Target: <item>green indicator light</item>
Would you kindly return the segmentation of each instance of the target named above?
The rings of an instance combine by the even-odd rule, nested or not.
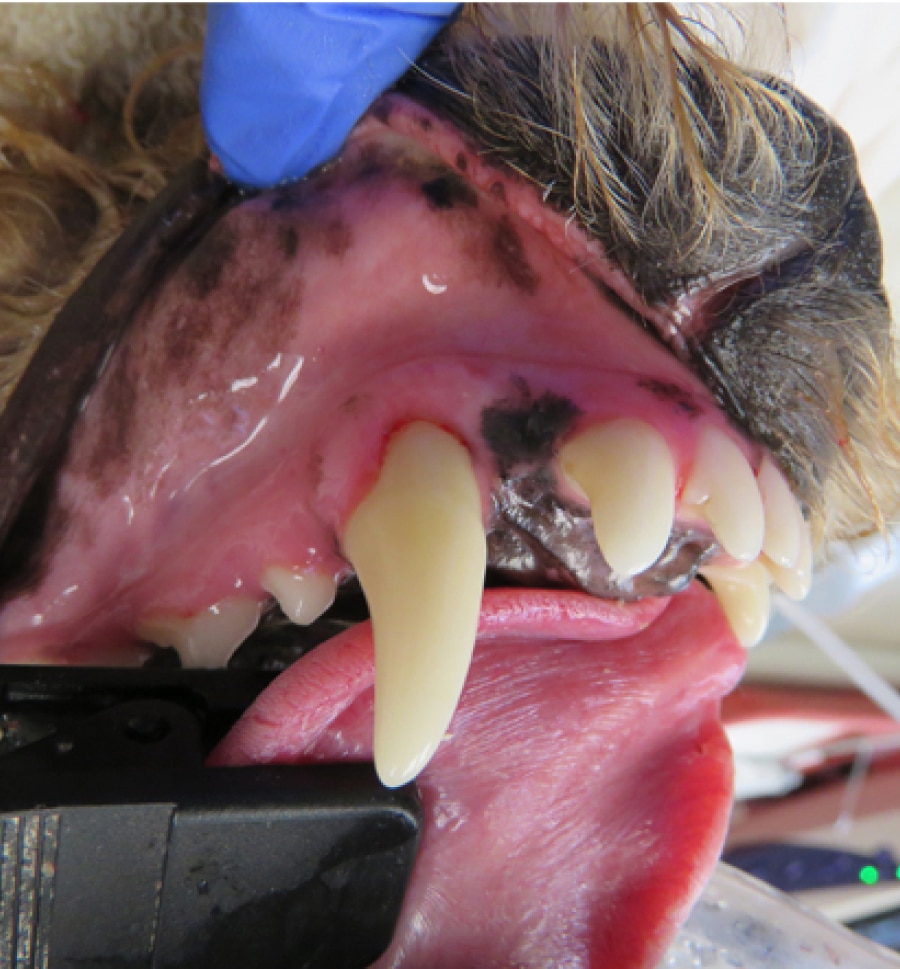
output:
[[[875,885],[879,880],[879,871],[873,866],[864,866],[859,873],[859,878],[862,883],[869,885]]]
[[[898,880],[900,880],[900,866],[898,866],[898,867],[895,874],[896,874],[897,881]]]

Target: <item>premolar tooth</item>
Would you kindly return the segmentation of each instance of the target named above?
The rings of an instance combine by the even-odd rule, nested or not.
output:
[[[487,553],[480,495],[469,453],[450,433],[421,421],[399,431],[389,443],[378,481],[349,519],[343,537],[345,553],[356,571],[371,611],[375,649],[375,720],[374,753],[376,770],[385,786],[397,787],[413,779],[428,763],[448,728],[467,675],[476,638]]]
[[[693,467],[683,491],[682,498],[686,503],[698,506],[702,515],[709,523],[717,539],[726,552],[739,561],[750,562],[757,558],[761,550],[765,531],[765,520],[761,495],[752,469],[740,448],[727,434],[715,427],[708,425],[701,434]]]
[[[736,637],[743,646],[748,648],[757,644],[765,633],[770,613],[769,574],[759,561],[737,567],[729,566],[704,566],[700,574],[709,582]]]
[[[649,568],[659,557],[667,545],[674,521],[676,476],[674,461],[665,439],[651,426],[639,420],[622,419],[590,428],[567,443],[560,452],[560,464],[567,477],[584,492],[590,505],[594,530],[599,548],[613,572],[622,576],[633,576]]]
[[[764,507],[765,523],[765,535],[762,550],[766,557],[778,566],[789,568],[795,565],[799,557],[803,535],[803,519],[801,510],[785,479],[772,460],[767,456],[763,459],[758,478],[758,485]]]
[[[796,601],[804,599],[809,592],[812,582],[813,560],[811,536],[808,525],[803,521],[801,529],[800,549],[795,563],[789,567],[783,567],[774,562],[768,561],[767,566],[774,582],[783,593],[789,598]]]
[[[141,620],[137,628],[137,634],[141,639],[165,647],[174,647],[179,654],[183,666],[193,668],[210,668],[225,666],[234,652],[255,629],[259,621],[260,608],[256,600],[245,597],[235,597],[225,599],[192,616],[184,617],[168,614],[152,615]]]
[[[284,566],[269,566],[263,572],[260,582],[261,586],[277,600],[282,610],[291,621],[300,625],[309,625],[314,622],[327,611],[334,601],[337,587],[334,577],[330,574],[313,571],[297,571]]]

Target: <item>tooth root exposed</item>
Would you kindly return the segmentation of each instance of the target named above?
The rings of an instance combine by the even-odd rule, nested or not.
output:
[[[738,641],[746,648],[756,645],[764,635],[768,622],[770,611],[769,574],[760,561],[741,566],[705,566],[700,573],[709,582]]]
[[[413,779],[428,763],[448,728],[467,675],[476,638],[487,553],[480,495],[469,453],[450,433],[421,421],[399,431],[389,443],[378,481],[348,521],[343,538],[345,552],[357,574],[370,608],[375,646],[375,719],[374,754],[376,770],[385,786],[397,787]]]
[[[654,428],[639,420],[623,419],[590,428],[566,444],[560,452],[560,464],[567,477],[584,492],[590,505],[597,543],[611,569],[621,576],[633,576],[649,568],[659,557],[667,545],[674,520],[676,476],[674,461],[665,439]]]
[[[750,562],[757,558],[761,550],[765,531],[765,519],[761,495],[752,469],[739,447],[727,434],[715,427],[707,426],[701,434],[693,467],[681,496],[685,502],[696,506],[710,525],[717,539],[726,552],[739,561]]]
[[[809,592],[812,584],[813,559],[811,538],[808,526],[804,521],[801,531],[800,549],[795,563],[790,567],[783,567],[771,561],[767,561],[767,567],[775,584],[789,598],[796,601],[804,599]]]
[[[274,597],[287,617],[293,622],[300,625],[310,625],[323,615],[334,601],[336,593],[336,581],[332,575],[313,571],[296,571],[283,566],[269,566],[264,570],[260,581],[262,588]]]
[[[800,553],[803,536],[803,519],[801,510],[785,479],[772,460],[767,455],[762,462],[758,478],[758,485],[763,503],[765,519],[765,536],[762,550],[766,557],[778,566],[789,568],[797,562]]]
[[[258,623],[260,611],[257,601],[244,597],[235,597],[223,600],[192,616],[186,617],[162,614],[148,616],[139,622],[136,632],[141,639],[165,647],[174,647],[179,654],[183,666],[191,668],[211,668],[224,666],[235,651],[254,630]]]

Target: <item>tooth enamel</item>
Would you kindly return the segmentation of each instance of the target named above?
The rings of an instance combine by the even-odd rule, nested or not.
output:
[[[282,566],[269,566],[264,570],[260,582],[262,588],[276,599],[285,615],[293,622],[300,625],[309,625],[325,613],[334,601],[337,587],[336,581],[332,575],[311,571],[301,572]]]
[[[750,562],[757,558],[761,550],[765,531],[765,520],[761,495],[752,469],[739,447],[730,437],[716,427],[707,426],[701,434],[693,467],[683,491],[682,498],[686,503],[695,505],[710,525],[719,542],[727,553],[739,561]]]
[[[710,584],[737,639],[743,646],[748,648],[757,644],[765,633],[770,613],[769,574],[759,561],[737,567],[721,566],[705,566],[700,573]]]
[[[137,634],[141,639],[165,647],[175,647],[185,668],[210,668],[225,666],[234,652],[255,629],[259,620],[260,608],[255,600],[243,596],[223,600],[192,616],[186,617],[161,614],[142,619],[137,626]]]
[[[676,476],[674,461],[666,441],[658,431],[639,420],[623,419],[590,428],[566,444],[560,452],[560,464],[567,477],[584,492],[590,505],[595,535],[600,549],[613,572],[622,576],[633,576],[645,570],[657,560],[667,545],[674,521]]]
[[[800,553],[803,534],[803,519],[801,510],[785,479],[772,460],[767,456],[763,459],[758,478],[758,485],[764,507],[765,523],[765,537],[762,550],[766,557],[778,566],[789,568],[795,565]]]
[[[804,599],[809,592],[812,582],[812,570],[813,560],[811,538],[808,524],[803,522],[801,529],[800,549],[795,563],[789,567],[783,567],[771,561],[765,562],[776,586],[789,598],[796,601]]]
[[[467,675],[476,638],[487,553],[480,496],[469,452],[451,434],[421,421],[399,431],[389,443],[378,481],[348,521],[344,535],[344,550],[357,574],[370,608],[375,646],[375,721],[374,754],[376,770],[385,786],[397,787],[411,780],[426,766],[447,731]]]

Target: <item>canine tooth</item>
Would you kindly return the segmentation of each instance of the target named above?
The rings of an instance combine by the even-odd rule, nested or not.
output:
[[[374,753],[376,770],[385,786],[397,787],[411,780],[426,766],[447,731],[467,677],[476,638],[487,553],[480,495],[469,453],[452,435],[433,425],[421,422],[404,427],[389,443],[377,483],[351,516],[344,532],[344,551],[355,569],[370,608],[375,646],[375,708]]]
[[[683,491],[682,498],[686,503],[698,506],[725,551],[738,561],[749,562],[757,558],[761,550],[765,531],[765,520],[761,495],[752,469],[739,447],[727,434],[715,427],[707,426],[701,435],[694,464]]]
[[[674,461],[665,439],[651,426],[639,420],[623,419],[590,428],[566,444],[560,452],[561,467],[568,478],[584,492],[589,501],[597,543],[612,571],[623,576],[633,576],[645,570],[658,559],[668,542],[674,520],[676,476]]]
[[[164,647],[175,647],[184,667],[209,668],[224,666],[235,651],[254,630],[259,620],[260,608],[255,600],[243,596],[225,599],[192,616],[183,617],[167,614],[150,615],[138,624],[137,633],[140,638]]]
[[[769,575],[765,567],[758,561],[737,567],[721,566],[705,566],[700,573],[710,584],[737,639],[743,646],[748,648],[757,644],[765,633],[770,613]]]
[[[812,570],[813,560],[811,538],[808,525],[803,521],[801,528],[800,549],[795,563],[789,567],[784,567],[768,560],[767,567],[776,586],[789,598],[796,601],[804,599],[809,592],[812,582]]]
[[[309,625],[314,622],[327,611],[334,601],[337,587],[336,581],[332,575],[313,571],[300,572],[283,566],[269,566],[263,572],[260,582],[263,589],[274,597],[287,617],[293,622],[300,625]]]
[[[797,562],[800,553],[803,534],[803,519],[801,510],[784,477],[770,458],[766,456],[763,460],[758,477],[758,485],[764,507],[765,525],[765,535],[762,550],[768,559],[779,566],[789,568]]]

